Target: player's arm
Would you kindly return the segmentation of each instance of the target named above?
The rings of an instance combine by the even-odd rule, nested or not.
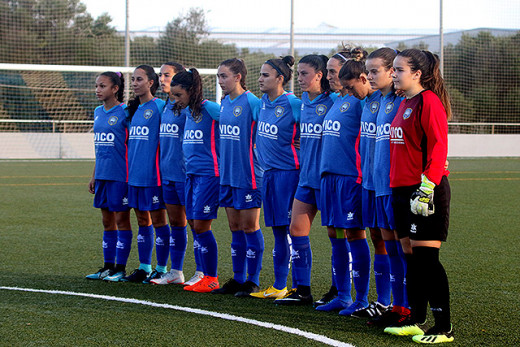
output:
[[[95,166],[94,164],[94,169],[92,175],[92,177],[89,183],[88,188],[89,192],[92,194],[96,193],[95,192]]]

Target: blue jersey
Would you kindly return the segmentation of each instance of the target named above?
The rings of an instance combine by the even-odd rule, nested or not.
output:
[[[94,140],[96,161],[94,178],[100,180],[107,180],[124,182],[128,182],[128,146],[127,148],[128,132],[124,104],[119,104],[106,111],[103,105],[97,107],[94,112]]]
[[[390,186],[390,130],[391,124],[396,114],[400,104],[403,98],[397,96],[393,93],[390,93],[381,98],[381,105],[377,117],[377,133],[375,145],[374,168],[374,178],[373,182],[375,187],[376,196],[392,195],[392,190]]]
[[[259,119],[257,139],[257,146],[261,164],[264,170],[274,169],[287,170],[299,169],[299,154],[294,144],[299,137],[299,127],[296,125],[299,123],[301,108],[301,101],[292,93],[286,92],[271,102],[266,94],[263,95],[261,101],[262,105],[259,115]]]
[[[201,104],[201,112],[195,120],[191,114],[191,110],[188,108],[188,114],[186,119],[183,144],[182,147],[186,161],[186,173],[202,176],[219,176],[219,130],[218,126],[219,122],[220,108],[217,103],[205,100]]]
[[[159,170],[159,133],[161,117],[165,102],[157,98],[153,99],[140,105],[133,116],[130,125],[129,138],[128,142],[129,172],[128,184],[132,186],[141,187],[152,187],[161,185],[161,178]]]
[[[360,120],[364,102],[348,94],[343,97],[338,96],[331,109],[326,115],[323,125],[322,142],[322,155],[320,169],[321,175],[328,173],[355,177],[357,183],[361,183],[362,174],[361,170],[359,149],[360,129]]]
[[[258,116],[260,109],[260,101],[255,95],[248,91],[246,91],[232,101],[229,95],[222,100],[220,111],[220,184],[238,188],[251,189],[258,189],[261,185],[261,180],[263,172],[259,166],[256,146],[255,148]]]
[[[322,126],[326,114],[331,108],[338,95],[334,94],[324,93],[309,101],[308,92],[302,93],[302,100],[300,126],[300,160],[301,168],[299,178],[299,186],[320,189],[320,171],[322,132]]]
[[[168,99],[161,116],[160,133],[160,167],[161,177],[163,181],[182,182],[184,183],[186,179],[185,159],[182,149],[182,144],[187,112],[186,108],[180,112],[174,112],[173,107],[173,103]]]
[[[381,99],[381,91],[376,91],[366,98],[361,117],[361,122],[360,143],[359,147],[361,159],[362,178],[363,178],[362,187],[368,190],[375,190],[373,182],[373,178],[374,162],[373,164],[376,136],[376,120],[380,105]]]

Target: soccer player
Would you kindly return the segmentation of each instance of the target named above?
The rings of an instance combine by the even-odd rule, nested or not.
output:
[[[438,57],[430,52],[416,49],[407,49],[397,55],[393,64],[394,70],[393,77],[395,88],[402,90],[406,97],[401,103],[390,129],[390,152],[391,156],[390,179],[394,201],[394,211],[396,227],[399,236],[409,235],[412,253],[407,255],[407,280],[408,298],[411,308],[411,314],[408,318],[396,325],[385,329],[386,333],[403,336],[413,335],[413,341],[421,343],[440,343],[453,341],[453,332],[450,318],[449,287],[446,273],[439,259],[440,244],[447,239],[449,219],[450,189],[447,177],[450,171],[446,170],[448,121],[451,115],[451,106],[445,84],[440,73]],[[424,333],[423,328],[426,319],[428,302],[435,320],[435,325]]]
[[[327,65],[328,59],[325,55],[306,55],[299,61],[297,69],[298,75],[298,82],[303,92],[300,125],[300,170],[299,181],[293,202],[290,229],[290,233],[292,240],[292,253],[293,269],[296,274],[297,287],[296,294],[276,300],[276,304],[305,304],[312,303],[311,289],[310,285],[311,281],[312,254],[309,236],[312,223],[319,208],[320,192],[320,178],[321,142],[322,126],[324,118],[334,102],[336,95],[331,95],[329,83],[327,79]]]
[[[126,275],[125,268],[131,247],[132,235],[127,195],[128,187],[128,168],[127,147],[128,133],[123,101],[124,89],[124,80],[121,73],[105,72],[96,77],[96,96],[103,104],[94,110],[94,140],[96,160],[93,176],[89,183],[89,192],[94,194],[94,207],[101,209],[104,230],[102,243],[104,260],[104,266],[95,273],[86,276],[87,279],[103,279],[114,276],[120,278]]]
[[[219,104],[203,99],[203,86],[198,70],[191,68],[191,69],[179,72],[172,78],[170,94],[175,101],[173,108],[174,113],[178,114],[185,109],[188,113],[185,125],[182,146],[186,162],[186,184],[185,188],[186,204],[186,215],[191,228],[197,235],[197,240],[200,246],[199,250],[204,276],[200,281],[184,287],[185,290],[206,293],[219,288],[217,272],[218,260],[218,252],[217,243],[211,229],[212,220],[217,218],[219,199],[220,180],[219,175]]]
[[[165,274],[169,251],[168,243],[170,231],[167,221],[166,212],[162,195],[161,178],[159,168],[159,135],[161,116],[165,102],[153,96],[159,86],[158,77],[153,68],[147,65],[140,65],[133,71],[132,82],[135,98],[129,102],[127,110],[130,123],[129,146],[128,152],[129,160],[129,206],[134,208],[139,226],[138,236],[137,240],[140,265],[131,275],[122,278],[122,281],[150,283],[148,282],[153,279]],[[156,236],[155,242],[156,246],[157,264],[156,269],[152,272],[151,260],[154,243],[154,228]]]
[[[220,206],[225,207],[232,235],[231,250],[233,269],[233,277],[220,288],[213,291],[214,294],[232,294],[238,296],[249,296],[250,293],[258,291],[259,277],[262,263],[263,243],[263,237],[259,223],[261,200],[261,191],[263,171],[259,166],[256,148],[256,135],[260,101],[257,97],[247,90],[245,82],[247,74],[247,70],[243,60],[234,58],[223,61],[219,66],[217,75],[219,83],[225,96],[221,103],[220,118]]]
[[[263,95],[261,99],[262,105],[259,116],[257,140],[258,151],[264,171],[262,194],[265,224],[273,229],[274,239],[273,261],[275,281],[273,285],[253,296],[276,298],[287,294],[287,278],[290,267],[289,227],[291,219],[292,203],[298,182],[300,165],[298,149],[296,144],[299,139],[299,129],[298,124],[300,119],[301,101],[291,92],[286,92],[283,87],[292,79],[292,72],[291,68],[294,64],[294,57],[286,56],[281,59],[269,59],[262,65],[258,82]],[[296,294],[295,290],[288,295]]]

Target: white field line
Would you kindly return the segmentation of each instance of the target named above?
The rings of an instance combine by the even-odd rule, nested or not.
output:
[[[354,347],[353,345],[326,337],[322,335],[316,334],[285,326],[241,317],[233,315],[192,308],[174,305],[157,303],[149,301],[111,296],[86,293],[54,290],[45,290],[26,288],[0,286],[0,289],[7,290],[29,292],[52,294],[85,297],[98,299],[136,304],[148,306],[168,309],[209,316],[226,320],[235,321],[275,330],[281,331],[287,333],[296,335],[328,345],[333,346],[350,347]]]

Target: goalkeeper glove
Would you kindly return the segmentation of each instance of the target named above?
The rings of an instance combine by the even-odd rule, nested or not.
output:
[[[425,217],[435,214],[433,201],[435,184],[428,179],[423,173],[421,176],[421,184],[417,191],[413,193],[410,199],[411,212],[417,215],[421,215]]]

